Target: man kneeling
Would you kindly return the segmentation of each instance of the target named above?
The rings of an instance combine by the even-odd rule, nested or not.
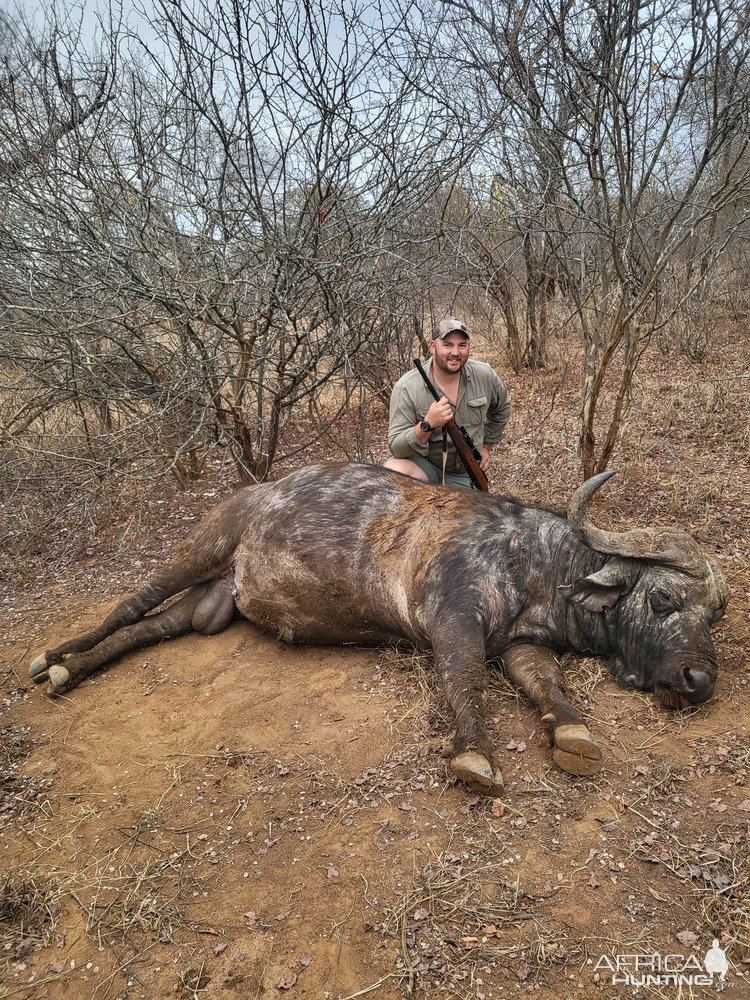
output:
[[[384,463],[386,467],[425,482],[471,488],[471,481],[452,443],[448,438],[447,459],[443,469],[443,426],[453,417],[457,424],[464,427],[481,453],[480,467],[486,472],[489,466],[491,449],[500,441],[511,412],[510,397],[501,379],[489,365],[469,358],[469,334],[466,325],[456,317],[446,317],[434,328],[430,343],[430,359],[424,367],[428,376],[442,395],[439,401],[433,399],[417,370],[413,369],[402,376],[393,388],[390,405],[388,444],[393,457]]]

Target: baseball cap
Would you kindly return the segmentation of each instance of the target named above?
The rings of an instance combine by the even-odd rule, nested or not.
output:
[[[446,317],[439,322],[432,332],[432,341],[442,339],[449,334],[455,332],[463,333],[468,339],[469,335],[467,326],[460,320],[454,317]]]

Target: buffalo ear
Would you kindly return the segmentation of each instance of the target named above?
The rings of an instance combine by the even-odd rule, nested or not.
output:
[[[571,584],[558,587],[567,600],[579,604],[593,612],[600,613],[610,608],[625,594],[632,588],[632,582],[617,562],[610,562],[597,572],[586,577],[580,578]]]

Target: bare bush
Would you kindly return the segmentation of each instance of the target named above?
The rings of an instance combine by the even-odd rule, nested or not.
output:
[[[30,73],[36,89],[25,99],[23,156],[0,145],[1,160],[14,165],[3,174],[1,244],[10,250],[3,268],[2,445],[8,497],[37,494],[71,467],[66,486],[93,496],[113,489],[116,475],[146,480],[170,471],[181,483],[199,474],[213,448],[230,455],[240,482],[265,480],[275,461],[293,453],[283,445],[285,427],[301,412],[314,412],[320,435],[363,391],[381,394],[421,329],[420,286],[437,234],[412,224],[416,212],[458,167],[471,147],[466,117],[424,93],[417,54],[402,54],[398,70],[386,65],[394,24],[350,3],[323,1],[291,11],[284,3],[262,10],[254,0],[234,5],[232,15],[211,5],[161,1],[156,8],[148,44],[132,34],[99,43],[97,62],[74,36],[62,58],[63,27],[51,17],[41,48],[50,53],[54,72]],[[11,29],[19,66],[41,45],[31,35]],[[43,115],[38,106],[53,107],[56,92],[70,114]],[[327,389],[334,406],[318,406]],[[39,459],[41,476],[30,470]]]
[[[523,286],[528,335],[518,354],[537,364],[543,361],[547,306],[550,293],[561,291],[581,332],[584,357],[579,448],[586,476],[608,465],[628,406],[633,376],[651,338],[703,284],[747,212],[750,160],[747,154],[750,51],[747,8],[735,2],[716,7],[712,0],[688,8],[681,4],[657,2],[554,8],[537,0],[511,5],[480,0],[447,0],[442,6],[424,5],[423,23],[439,26],[434,58],[454,68],[454,85],[443,97],[449,104],[456,93],[472,93],[476,110],[494,130],[494,139],[473,162],[479,197],[494,210],[498,227],[516,231],[515,241],[482,238],[482,255],[513,326],[511,290],[515,282]],[[421,31],[410,21],[413,43],[419,46]]]

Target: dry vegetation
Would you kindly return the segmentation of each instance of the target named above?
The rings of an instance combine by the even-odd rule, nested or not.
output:
[[[4,614],[0,735],[0,998],[219,998],[443,996],[463,1000],[621,996],[596,961],[619,953],[704,955],[716,936],[730,957],[729,995],[750,998],[750,740],[750,503],[750,361],[747,246],[750,178],[750,12],[737,0],[712,1],[567,5],[499,0],[273,3],[196,0],[155,0],[119,23],[116,9],[89,33],[71,5],[45,5],[38,19],[0,10],[0,575]],[[444,311],[471,320],[474,353],[503,372],[515,403],[506,443],[493,457],[492,490],[560,508],[585,473],[608,463],[620,471],[597,499],[595,517],[612,528],[661,523],[686,529],[724,566],[733,598],[716,631],[722,671],[715,699],[698,710],[669,713],[647,696],[618,690],[599,661],[568,656],[562,664],[572,697],[605,752],[601,774],[578,780],[553,767],[537,714],[492,666],[488,707],[507,778],[503,799],[479,799],[449,777],[450,721],[428,657],[389,651],[286,649],[240,623],[211,640],[195,636],[136,653],[53,703],[28,683],[31,656],[92,623],[147,575],[214,501],[238,484],[322,459],[383,460],[389,389]],[[627,992],[638,1000],[698,997],[701,988],[652,986]]]
[[[750,996],[750,763],[747,721],[750,708],[750,519],[746,472],[750,391],[747,347],[728,326],[698,362],[653,348],[642,367],[616,464],[621,471],[597,507],[597,519],[612,525],[662,523],[688,528],[723,565],[733,592],[729,613],[716,629],[723,675],[713,703],[687,713],[668,713],[647,696],[618,690],[599,661],[567,657],[563,663],[568,687],[605,753],[604,769],[593,779],[575,779],[552,766],[535,712],[497,673],[490,684],[489,711],[504,761],[507,790],[502,800],[479,799],[449,779],[445,758],[451,728],[427,657],[375,651],[282,649],[241,623],[215,639],[188,638],[137,654],[53,704],[26,681],[26,663],[37,650],[101,616],[101,610],[140,580],[224,486],[218,465],[185,493],[156,492],[127,519],[90,539],[83,558],[51,560],[32,555],[13,575],[6,599],[2,743],[0,929],[4,950],[3,997],[198,998],[299,996],[396,998],[413,994],[497,1000],[520,996],[602,998],[620,995],[595,966],[600,955],[678,952],[702,956],[717,936],[730,957],[732,997]],[[560,506],[576,481],[577,381],[572,344],[559,340],[549,370],[506,376],[516,405],[507,444],[494,463],[494,486],[534,502]],[[375,402],[368,410],[367,439],[374,458],[382,456],[385,413]],[[629,995],[673,1000],[675,987],[653,987]],[[504,367],[491,340],[476,349]]]

